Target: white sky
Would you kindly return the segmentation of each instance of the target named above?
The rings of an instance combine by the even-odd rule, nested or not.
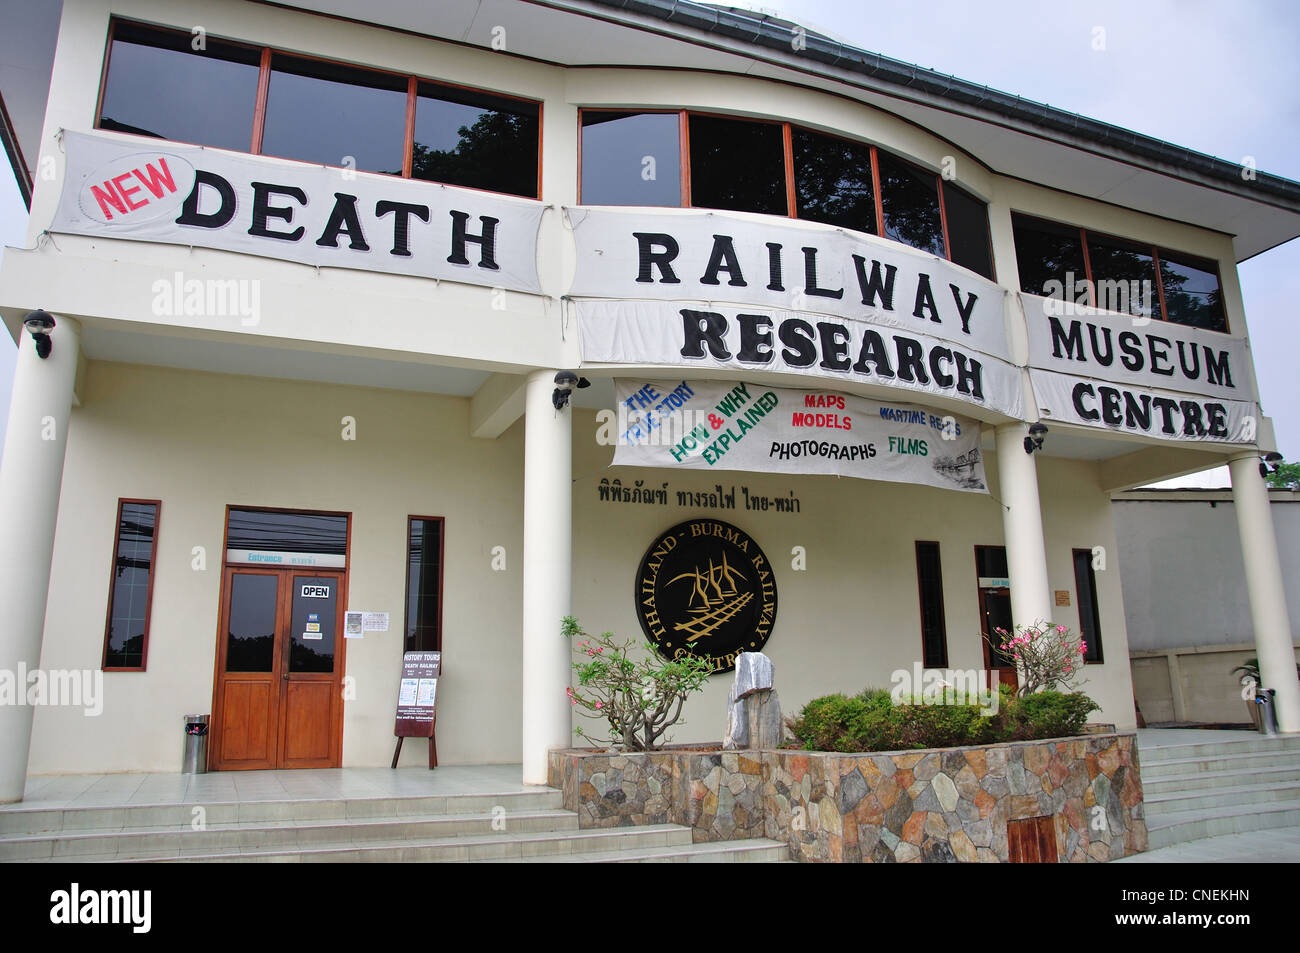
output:
[[[1259,169],[1300,181],[1300,5],[1291,0],[1255,0],[1245,5],[1196,0],[1095,0],[1047,4],[1037,0],[927,0],[923,3],[889,4],[851,0],[767,0],[756,6],[867,49],[1131,129],[1236,162],[1252,155]],[[1294,241],[1239,266],[1264,412],[1274,418],[1280,451],[1290,460],[1300,459],[1300,380],[1292,350],[1300,341],[1294,309],[1300,298],[1300,241]],[[26,216],[11,175],[0,169],[0,245],[22,244]],[[0,398],[7,409],[14,345],[0,334]],[[1104,31],[1104,50],[1093,49],[1098,27]],[[0,415],[1,440],[6,414]]]

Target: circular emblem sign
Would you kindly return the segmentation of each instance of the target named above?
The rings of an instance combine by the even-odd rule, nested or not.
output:
[[[749,535],[731,524],[714,519],[700,518],[683,522],[663,533],[651,544],[641,562],[636,579],[636,605],[642,629],[663,656],[673,659],[689,653],[711,661],[716,673],[733,669],[738,653],[761,650],[769,638],[776,617],[777,595],[773,570],[761,549]]]

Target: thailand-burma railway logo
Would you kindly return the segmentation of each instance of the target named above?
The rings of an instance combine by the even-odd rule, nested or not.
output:
[[[763,551],[749,535],[731,524],[714,519],[702,518],[679,523],[658,537],[647,550],[638,570],[636,582],[637,613],[644,632],[662,655],[673,659],[689,653],[710,660],[716,673],[732,669],[739,652],[761,651],[770,635],[776,617],[777,597],[774,573]]]

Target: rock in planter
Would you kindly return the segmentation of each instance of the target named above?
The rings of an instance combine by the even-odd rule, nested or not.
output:
[[[778,747],[783,737],[783,723],[778,695],[773,688],[774,666],[770,659],[761,653],[741,653],[736,660],[735,676],[729,693],[727,722],[723,745],[724,749],[757,749]]]

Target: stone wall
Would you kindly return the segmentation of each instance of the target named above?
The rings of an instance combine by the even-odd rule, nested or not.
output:
[[[1122,733],[966,748],[851,754],[779,750],[730,752],[664,751],[645,753],[591,753],[574,750],[551,752],[549,784],[563,791],[565,807],[577,812],[582,829],[671,822],[691,827],[695,842],[763,837],[787,842],[793,859],[811,862],[1008,862],[1008,822],[1040,817],[1050,817],[1060,862],[1103,861],[1146,850],[1147,840],[1135,735]]]

